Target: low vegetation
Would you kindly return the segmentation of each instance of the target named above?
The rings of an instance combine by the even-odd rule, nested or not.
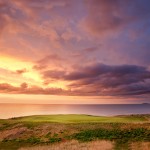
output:
[[[15,118],[8,119],[4,120],[0,120],[0,150],[16,150],[22,147],[25,147],[39,145],[47,145],[57,143],[64,143],[72,141],[77,141],[81,143],[85,143],[93,141],[109,141],[114,144],[113,149],[129,149],[135,145],[132,143],[139,142],[150,142],[150,115],[137,115],[123,116],[107,117],[103,117],[84,115],[45,115],[43,116],[31,116]]]
[[[127,129],[123,130],[117,129],[110,129],[112,130],[105,129],[99,128],[101,129],[89,130],[85,130],[80,132],[73,135],[72,138],[74,138],[81,141],[90,141],[99,139],[112,140],[118,140],[123,142],[134,141],[150,141],[150,130],[142,128],[132,129]]]

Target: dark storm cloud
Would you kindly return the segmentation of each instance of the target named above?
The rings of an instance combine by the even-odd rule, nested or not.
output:
[[[65,79],[70,80],[78,80],[82,79],[98,77],[98,76],[105,75],[112,77],[123,77],[132,75],[139,76],[139,75],[142,76],[146,77],[146,76],[150,75],[148,70],[146,70],[146,68],[141,66],[131,65],[112,66],[103,64],[95,64],[95,65],[83,68],[81,68],[81,71],[79,71],[73,72],[65,76]]]
[[[63,81],[67,81],[69,82],[68,86],[68,90],[64,90],[60,88],[44,88],[36,86],[31,86],[29,87],[27,83],[22,83],[19,87],[15,87],[11,85],[6,83],[0,84],[0,92],[10,93],[25,94],[45,94],[52,95],[50,94],[59,95],[66,95],[99,96],[126,96],[126,97],[142,95],[149,95],[150,93],[150,72],[146,67],[133,65],[126,65],[114,66],[102,64],[96,64],[82,68],[78,68],[72,72],[59,71],[53,70],[48,70],[43,72],[43,78],[45,81],[49,79],[51,79]]]
[[[144,82],[140,82],[138,83],[132,84],[119,87],[121,88],[117,90],[121,91],[120,92],[120,95],[137,95],[150,94],[150,82],[148,83]]]
[[[114,66],[102,64],[97,64],[83,68],[79,68],[76,70],[70,73],[62,71],[56,71],[52,70],[43,72],[43,78],[45,79],[49,79],[51,78],[57,80],[63,80],[71,82],[68,86],[68,87],[74,91],[79,92],[78,89],[80,89],[80,93],[85,94],[102,95],[133,95],[144,94],[149,93],[150,81],[150,72],[146,67],[133,65],[128,65]]]

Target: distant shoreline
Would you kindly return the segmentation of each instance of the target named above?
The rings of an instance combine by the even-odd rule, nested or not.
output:
[[[117,104],[119,103],[113,104],[51,104],[47,103],[49,104],[43,103],[35,103],[37,104],[31,103],[0,103],[0,105],[8,105],[6,104],[11,105],[144,105],[142,104],[146,105],[150,105],[150,103],[133,103],[129,104],[131,103]]]
[[[5,119],[15,117],[25,116],[36,115],[44,115],[49,114],[47,115],[62,114],[84,114],[96,116],[113,116],[122,115],[141,114],[150,114],[150,107],[149,103],[144,103],[140,104],[0,104],[0,108],[1,112],[0,114],[0,118]]]

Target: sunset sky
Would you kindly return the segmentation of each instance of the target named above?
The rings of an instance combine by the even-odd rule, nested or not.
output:
[[[88,103],[139,103],[150,102],[150,0],[0,0],[0,103],[57,103]]]

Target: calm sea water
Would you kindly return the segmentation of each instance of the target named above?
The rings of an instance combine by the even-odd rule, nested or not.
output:
[[[0,104],[0,118],[3,119],[7,118],[23,116],[34,115],[53,114],[85,114],[101,116],[107,116],[131,114],[150,114],[150,104],[111,104],[93,105],[71,105],[61,104],[63,105],[53,104]]]

